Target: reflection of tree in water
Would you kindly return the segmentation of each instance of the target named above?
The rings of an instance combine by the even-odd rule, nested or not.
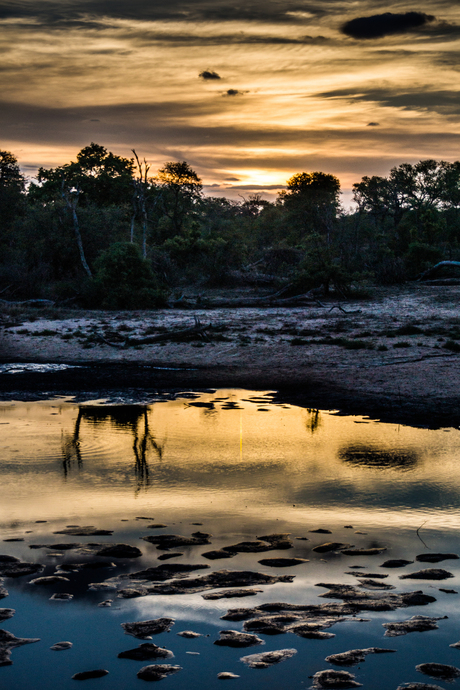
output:
[[[305,424],[307,430],[314,434],[317,430],[322,424],[321,414],[319,410],[307,408],[306,411],[308,415],[306,419]]]
[[[160,444],[156,441],[149,428],[148,406],[132,405],[114,406],[106,407],[85,405],[80,407],[75,424],[73,436],[64,438],[62,445],[64,474],[66,477],[76,457],[78,468],[82,466],[80,446],[81,423],[83,419],[95,427],[107,424],[118,429],[128,429],[133,437],[134,470],[137,481],[137,490],[148,487],[149,481],[148,450],[152,449],[159,460],[162,460],[165,442]]]
[[[82,415],[82,408],[79,409],[78,415],[75,424],[73,436],[61,434],[61,442],[63,461],[63,467],[64,477],[66,478],[71,468],[76,461],[78,468],[80,469],[82,465],[82,460],[80,448],[80,442],[79,438]]]
[[[359,467],[365,467],[379,469],[393,469],[401,471],[410,471],[414,469],[418,462],[419,458],[417,454],[414,450],[391,450],[356,444],[343,448],[339,452],[339,457],[342,462]]]

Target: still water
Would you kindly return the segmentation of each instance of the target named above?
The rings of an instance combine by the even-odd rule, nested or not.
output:
[[[310,688],[313,674],[325,669],[346,670],[367,690],[394,690],[403,683],[417,682],[452,688],[446,681],[420,674],[415,665],[432,662],[460,666],[460,650],[448,646],[460,640],[459,560],[451,558],[438,563],[416,562],[415,557],[433,553],[460,554],[460,432],[454,429],[436,430],[418,429],[275,403],[271,394],[237,390],[221,390],[204,393],[185,393],[146,405],[106,405],[103,400],[79,405],[66,398],[34,403],[0,402],[0,500],[1,554],[45,565],[44,572],[3,580],[9,595],[0,601],[0,606],[16,609],[14,616],[0,623],[1,627],[21,638],[41,638],[12,650],[12,665],[0,666],[0,688],[8,690],[74,688],[73,673],[94,669],[108,669],[106,677],[85,681],[85,687],[118,690],[144,686],[135,674],[145,665],[165,662],[182,668],[162,681],[166,687],[190,690],[221,687],[217,674],[225,670],[239,676],[230,682],[237,689]],[[328,591],[317,584],[347,584],[364,593],[384,596],[386,590],[360,588],[359,570],[388,577],[376,581],[394,587],[389,592],[399,594],[420,590],[434,599],[429,605],[374,611],[363,609],[326,629],[333,635],[314,640],[291,632],[259,635],[264,644],[243,649],[214,645],[221,629],[244,631],[244,620],[220,620],[229,609],[252,608],[272,602],[312,605],[343,602],[319,596]],[[211,599],[202,597],[219,589],[173,594],[151,593],[120,599],[116,592],[132,583],[121,576],[165,563],[209,566],[183,575],[187,578],[200,578],[222,569],[291,577],[292,581],[256,584],[254,596]],[[119,659],[117,655],[146,641],[125,634],[121,623],[172,617],[172,629],[153,636],[152,642],[173,652],[172,659],[150,661]],[[237,552],[224,559],[211,559],[202,554],[281,532],[292,548]],[[432,630],[385,638],[383,623],[406,620],[416,615],[443,617]],[[141,537],[168,534],[189,536],[197,532],[208,535],[206,545],[187,545],[165,551]],[[397,653],[369,654],[360,664],[346,668],[324,660],[331,654],[372,647],[393,649]],[[283,648],[297,653],[270,668],[250,668],[240,658]],[[46,585],[29,584],[36,577],[52,575],[61,565],[89,563],[102,560],[110,567],[62,572],[68,580]],[[143,554],[136,558],[95,558],[101,544],[123,543],[138,547]],[[442,581],[399,577],[426,568],[443,569],[454,576]],[[93,526],[114,534],[79,536],[55,534],[69,526]],[[260,565],[260,559],[302,558],[296,565]],[[347,548],[383,550],[368,556],[343,554]],[[414,562],[398,568],[381,567],[389,558]],[[51,644],[71,640],[73,648],[58,652],[50,650]],[[74,594],[69,601],[49,600],[56,591]],[[189,639],[176,635],[185,629],[201,633],[200,637]],[[336,542],[336,549],[315,551],[316,546]],[[88,586],[112,579],[102,588]],[[112,606],[97,605],[112,598]],[[61,549],[63,542],[76,548]]]

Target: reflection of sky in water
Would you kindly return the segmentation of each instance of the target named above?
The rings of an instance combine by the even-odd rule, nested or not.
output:
[[[184,556],[170,562],[203,563],[202,552],[273,532],[291,532],[295,547],[287,551],[240,554],[231,559],[208,561],[210,569],[237,569],[296,575],[293,583],[262,586],[263,593],[253,597],[205,601],[200,594],[153,596],[115,602],[113,608],[101,609],[95,605],[116,592],[87,592],[86,583],[111,577],[115,571],[94,571],[70,586],[76,597],[70,603],[48,602],[51,592],[28,585],[30,577],[5,581],[11,595],[0,604],[17,609],[16,617],[0,624],[20,637],[40,637],[42,642],[13,650],[13,666],[0,668],[0,687],[15,690],[30,688],[30,672],[34,669],[34,690],[74,687],[69,676],[78,671],[104,667],[111,672],[107,678],[87,682],[86,686],[124,690],[139,683],[134,673],[144,664],[115,658],[120,651],[136,647],[141,641],[123,634],[120,622],[170,616],[177,620],[171,632],[154,637],[153,642],[173,650],[184,671],[164,681],[170,688],[191,689],[221,687],[216,674],[224,669],[239,674],[238,688],[261,690],[267,688],[308,688],[310,675],[328,666],[323,657],[352,648],[376,646],[398,649],[398,655],[374,655],[352,670],[365,688],[391,690],[409,680],[444,685],[415,673],[415,664],[431,661],[460,665],[460,656],[448,645],[458,640],[457,597],[438,592],[440,587],[459,589],[459,568],[455,559],[438,564],[456,575],[443,583],[399,580],[400,570],[390,571],[387,581],[401,591],[421,589],[437,597],[436,603],[422,607],[361,615],[370,621],[337,623],[331,630],[337,637],[324,641],[302,639],[291,634],[264,637],[265,646],[240,650],[213,647],[219,629],[242,629],[242,624],[219,620],[229,608],[250,607],[266,602],[325,603],[318,581],[357,584],[356,578],[345,573],[358,563],[375,572],[386,558],[413,558],[424,550],[458,552],[460,431],[413,429],[271,403],[271,396],[245,391],[219,391],[145,406],[76,405],[64,399],[46,403],[0,403],[0,432],[2,439],[0,523],[3,539],[19,537],[25,541],[4,543],[2,552],[45,563],[50,575],[58,562],[80,562],[83,557],[72,550],[55,559],[44,549],[31,551],[28,545],[66,542],[129,542],[140,547],[144,556],[126,564],[128,571],[158,565],[159,550],[139,538],[160,531],[147,528],[151,521],[134,519],[144,515],[169,526],[160,532],[189,534],[197,530],[213,533],[212,546],[179,548]],[[417,614],[450,616],[439,624],[439,630],[400,638],[383,638],[382,622],[405,619]],[[294,658],[263,672],[246,668],[238,659],[248,653],[293,647],[299,651]],[[360,558],[312,551],[314,546],[330,540],[363,547],[386,546],[385,556]],[[115,530],[112,537],[69,537],[52,533],[68,524],[94,525]],[[289,569],[267,569],[257,563],[262,557],[307,557],[308,563]],[[55,653],[48,650],[51,643],[69,639],[75,643],[71,651]],[[175,633],[190,628],[210,636],[187,641]],[[319,527],[331,529],[332,535],[309,532]],[[415,563],[412,569],[429,566]]]

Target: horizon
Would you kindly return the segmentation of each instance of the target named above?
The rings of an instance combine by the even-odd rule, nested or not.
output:
[[[234,9],[221,2],[176,0],[166,3],[137,0],[135,6],[122,0],[67,0],[59,5],[47,0],[41,3],[0,1],[2,68],[0,122],[3,134],[1,148],[13,152],[25,174],[31,177],[39,167],[55,167],[75,159],[77,152],[93,140],[119,156],[130,157],[132,148],[156,170],[169,160],[186,160],[202,179],[206,195],[235,198],[256,192],[272,202],[291,176],[299,171],[320,171],[338,176],[346,204],[351,202],[351,187],[365,175],[388,175],[392,167],[425,159],[454,161],[460,137],[457,58],[460,47],[460,8],[442,0],[422,3],[416,11],[406,3],[334,0],[302,2],[252,1]]]

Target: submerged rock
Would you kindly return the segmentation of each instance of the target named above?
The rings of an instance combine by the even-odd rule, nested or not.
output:
[[[189,536],[169,534],[151,535],[142,537],[143,540],[156,545],[159,550],[167,550],[171,548],[210,544],[209,538],[213,535],[206,533],[196,532]]]
[[[430,617],[418,615],[407,620],[391,622],[382,624],[386,631],[384,636],[390,637],[405,635],[412,632],[421,632],[438,629],[437,621],[440,620],[447,619],[447,616],[437,617]]]
[[[40,638],[18,638],[12,633],[6,630],[0,629],[0,666],[11,665],[12,663],[11,658],[10,660],[12,650],[16,647],[40,641]]]
[[[117,658],[125,658],[142,661],[161,658],[171,658],[174,656],[173,652],[164,648],[158,646],[152,643],[142,643],[136,648],[119,653]]]
[[[54,532],[54,534],[62,534],[72,536],[78,536],[109,535],[113,534],[113,530],[98,529],[93,526],[86,526],[82,527],[78,526],[71,526],[58,531]]]
[[[359,586],[366,589],[373,590],[394,590],[395,586],[370,579],[359,579],[360,584]]]
[[[374,610],[378,611],[391,610],[412,606],[425,605],[437,600],[433,596],[424,594],[420,591],[404,593],[376,593],[364,592],[351,585],[324,583],[319,583],[315,586],[328,588],[328,591],[320,595],[320,597],[336,599],[340,599],[352,605],[357,610]]]
[[[273,584],[277,582],[292,582],[294,576],[288,575],[278,576],[249,571],[236,571],[220,570],[201,577],[186,579],[175,579],[166,584],[153,585],[147,588],[149,594],[173,594],[194,593],[203,591],[210,589],[232,587],[241,587],[262,584],[266,585]]]
[[[72,680],[85,680],[103,677],[103,676],[108,675],[109,671],[102,669],[96,669],[94,670],[86,671],[77,673],[72,676]]]
[[[64,641],[53,644],[50,648],[51,650],[56,651],[61,651],[66,650],[72,648],[73,644],[72,642],[68,641]]]
[[[50,598],[50,600],[64,601],[68,601],[72,600],[74,595],[69,593],[54,593]]]
[[[137,673],[137,677],[143,680],[148,681],[158,681],[163,679],[182,670],[182,667],[177,665],[175,666],[163,664],[159,665],[151,665],[141,668],[139,672]]]
[[[172,552],[170,553],[165,553],[158,556],[158,560],[164,561],[165,560],[169,560],[169,559],[183,556],[184,554],[180,552]]]
[[[355,676],[349,672],[332,670],[332,668],[315,673],[313,676],[313,687],[321,689],[323,688],[328,689],[343,689],[361,687],[361,684],[355,681]]]
[[[264,669],[279,663],[297,654],[297,649],[285,649],[250,655],[241,658],[240,660],[251,668],[260,669]]]
[[[342,666],[353,666],[364,661],[367,655],[372,654],[393,653],[397,650],[373,647],[372,648],[360,649],[354,649],[341,653],[329,655],[325,660],[327,662]]]
[[[111,607],[113,602],[113,600],[112,599],[108,599],[103,601],[98,604],[98,607]]]
[[[211,560],[225,559],[232,558],[236,555],[236,552],[232,552],[224,549],[220,549],[218,550],[212,550],[201,554],[202,556]]]
[[[455,666],[437,663],[433,663],[424,663],[416,666],[417,671],[430,676],[444,680],[449,681],[453,680],[456,678],[460,677],[460,670]]]
[[[224,680],[235,679],[239,678],[240,676],[230,672],[221,672],[217,674],[217,678],[220,680]]]
[[[68,583],[69,579],[63,576],[54,575],[50,576],[46,576],[37,578],[30,580],[29,584],[43,586],[62,583]]]
[[[174,623],[174,619],[168,618],[159,618],[144,621],[123,623],[121,625],[126,634],[142,639],[151,639],[151,635],[158,634],[164,632],[168,632]]]
[[[236,648],[254,646],[264,644],[264,641],[255,635],[254,634],[244,633],[232,630],[223,630],[219,632],[220,638],[214,642],[215,645],[222,646],[227,646]]]
[[[97,556],[103,556],[117,558],[137,558],[141,556],[142,552],[136,547],[131,546],[127,544],[112,544],[110,545],[102,546],[96,553]]]
[[[332,533],[331,530],[322,528],[317,528],[319,529],[309,530],[309,533],[330,534]]]
[[[13,617],[16,612],[15,609],[7,608],[0,608],[0,622],[9,619]]]
[[[413,563],[415,561],[411,561],[403,559],[389,559],[379,566],[380,567],[391,568],[400,568]]]
[[[319,553],[325,553],[333,551],[337,551],[351,547],[351,544],[335,542],[328,542],[314,547],[312,550]]]
[[[354,571],[349,571],[344,574],[350,575],[361,578],[376,579],[384,579],[388,577],[388,574],[380,573],[371,573],[358,571],[352,570]]]
[[[372,548],[366,548],[346,549],[341,552],[345,555],[362,556],[369,556],[378,555],[382,553],[388,549],[385,547],[374,547]]]
[[[13,561],[5,562],[0,562],[0,576],[5,577],[15,578],[42,572],[44,569],[44,565],[38,563],[22,562],[17,559]]]
[[[196,638],[201,637],[204,635],[190,630],[186,630],[184,631],[178,632],[177,635],[183,637],[187,639],[192,639]]]
[[[415,579],[438,580],[442,580],[454,577],[454,575],[448,571],[441,569],[431,568],[409,573],[399,576],[399,579]]]
[[[452,553],[426,553],[424,554],[417,555],[415,560],[421,562],[426,562],[435,563],[440,562],[444,560],[451,559],[457,559],[460,557],[456,554]]]
[[[445,690],[439,686],[430,684],[420,683],[414,682],[412,683],[406,683],[402,685],[398,686],[397,690]]]
[[[236,598],[243,597],[254,596],[264,591],[261,589],[252,588],[250,589],[238,589],[222,590],[218,592],[207,593],[202,595],[202,598],[206,600],[215,600],[223,598]]]
[[[309,562],[308,559],[298,558],[274,558],[270,559],[262,559],[258,561],[261,565],[271,567],[291,567],[305,563]]]
[[[176,575],[209,568],[210,566],[206,564],[199,564],[167,563],[157,566],[148,568],[144,570],[131,573],[127,576],[131,579],[138,580],[143,580],[155,582],[160,582],[168,580],[172,578]]]

